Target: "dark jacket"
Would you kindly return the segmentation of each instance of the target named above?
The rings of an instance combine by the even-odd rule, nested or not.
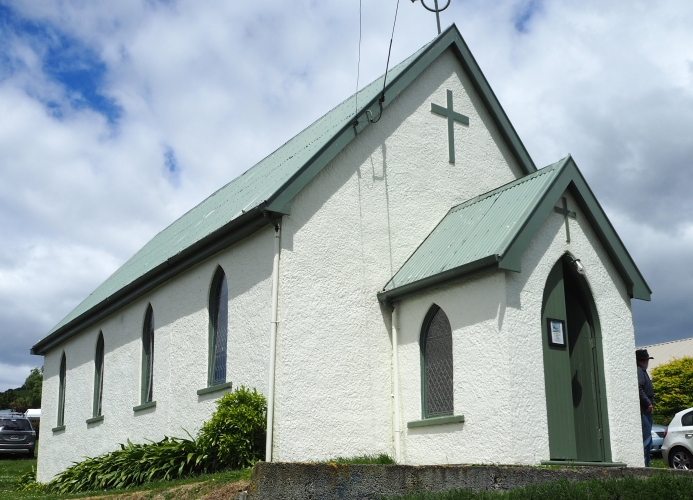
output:
[[[646,370],[639,365],[637,366],[638,374],[639,392],[641,412],[645,412],[649,406],[654,404],[654,392],[651,380]]]

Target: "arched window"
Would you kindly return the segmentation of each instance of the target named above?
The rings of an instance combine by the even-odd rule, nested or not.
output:
[[[103,378],[104,374],[104,341],[102,332],[100,332],[98,338],[96,346],[95,359],[94,391],[93,404],[93,417],[97,417],[102,415]]]
[[[226,383],[227,346],[228,320],[228,290],[227,281],[223,271],[220,266],[216,272],[211,288],[209,309],[210,317],[209,356],[209,386]]]
[[[423,417],[428,418],[453,414],[453,368],[452,345],[452,330],[448,319],[444,312],[437,305],[433,305],[427,315],[423,325],[421,339],[423,406]]]
[[[143,350],[142,363],[142,372],[141,403],[153,402],[153,377],[154,355],[154,318],[151,303],[148,307],[145,317],[142,339]]]
[[[57,427],[64,426],[65,404],[66,373],[66,357],[64,351],[60,362],[59,378],[59,387],[58,404]]]

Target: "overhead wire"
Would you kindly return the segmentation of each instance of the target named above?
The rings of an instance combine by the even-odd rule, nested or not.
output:
[[[383,88],[380,96],[378,100],[380,111],[378,117],[373,119],[370,109],[366,110],[366,118],[371,123],[377,123],[381,118],[383,111],[383,104],[385,100],[385,95],[387,76],[389,69],[389,65],[395,30],[400,0],[397,1],[388,53],[385,71],[383,78]],[[355,115],[358,114],[358,89],[360,73],[361,44],[362,34],[362,0],[359,0],[359,42],[356,91],[355,106]],[[356,115],[353,124],[355,130],[359,122]]]
[[[361,52],[362,30],[362,0],[359,0],[359,35],[358,52],[357,75],[356,85],[355,100],[355,117],[358,112],[358,94],[359,88],[360,68]]]

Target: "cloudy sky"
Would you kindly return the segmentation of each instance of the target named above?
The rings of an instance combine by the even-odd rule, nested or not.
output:
[[[0,0],[0,390],[21,385],[31,367],[42,365],[42,358],[28,355],[31,346],[156,233],[228,181],[243,172],[352,93],[356,89],[359,31],[359,1],[261,0],[254,1],[60,0]],[[441,17],[443,26],[456,23],[537,165],[544,167],[571,152],[654,292],[652,302],[633,301],[637,343],[641,345],[693,336],[690,308],[693,284],[693,80],[693,3],[689,0],[553,0],[454,0]],[[360,87],[383,73],[397,0],[363,0]],[[392,49],[392,63],[399,62],[436,35],[435,16],[409,0],[401,0]]]

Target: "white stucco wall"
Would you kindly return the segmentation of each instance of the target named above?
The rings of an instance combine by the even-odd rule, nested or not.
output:
[[[281,461],[305,461],[374,453],[393,454],[392,433],[390,312],[382,310],[375,296],[452,206],[519,177],[521,173],[453,53],[444,53],[387,108],[378,124],[370,125],[292,201],[292,213],[283,222],[276,400],[274,458]],[[448,164],[447,120],[431,112],[431,102],[445,105],[447,88],[453,91],[455,109],[471,118],[469,127],[455,124],[457,164]]]
[[[93,456],[116,449],[119,443],[162,439],[165,435],[186,437],[184,429],[194,434],[214,410],[214,401],[224,392],[198,396],[196,391],[207,386],[208,326],[209,289],[218,265],[226,272],[229,292],[229,320],[227,366],[227,379],[235,386],[246,385],[266,394],[267,384],[274,229],[268,227],[186,271],[102,321],[68,340],[45,356],[42,408],[43,418],[38,459],[38,480],[45,481],[83,456]],[[153,408],[134,412],[133,407],[140,404],[141,358],[142,354],[141,339],[145,314],[149,302],[153,307],[155,330]],[[105,348],[103,398],[103,421],[91,424],[85,422],[92,417],[95,348],[99,331],[103,331]],[[58,372],[63,351],[67,361],[65,430],[54,433],[50,429],[57,425]]]
[[[399,303],[401,341],[399,346],[402,420],[402,445],[404,461],[411,464],[480,463],[538,464],[549,457],[549,450],[542,349],[541,312],[544,288],[549,272],[564,253],[570,252],[584,264],[588,283],[595,301],[601,326],[612,460],[634,466],[643,466],[637,384],[633,352],[635,348],[630,302],[625,286],[592,229],[569,193],[565,193],[570,209],[577,212],[577,220],[570,220],[571,243],[567,243],[563,216],[552,211],[522,256],[522,273],[498,271],[406,299]],[[424,317],[434,302],[447,313],[453,330],[454,398],[455,414],[465,415],[465,423],[407,429],[406,422],[421,419],[421,390],[419,338]]]

